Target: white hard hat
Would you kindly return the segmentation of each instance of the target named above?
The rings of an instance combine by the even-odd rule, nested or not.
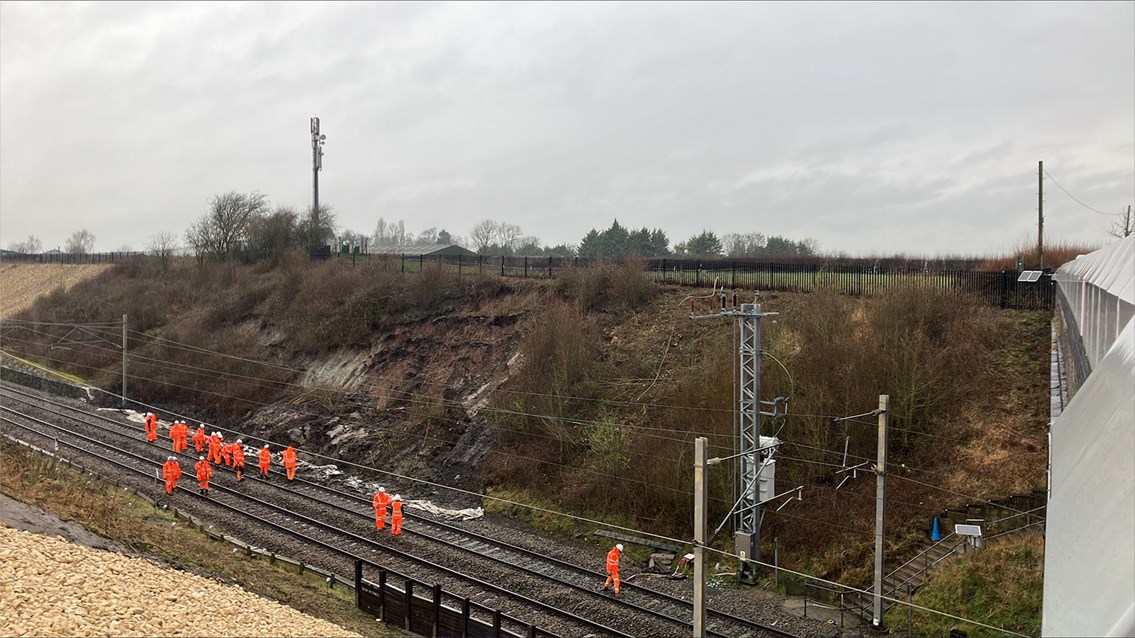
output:
[[[396,494],[393,498],[396,501],[402,501],[401,496]]]
[[[218,432],[218,434],[217,432],[219,438],[224,439],[223,434]]]
[[[205,460],[205,457],[203,456],[199,456],[199,460]]]
[[[385,488],[380,486],[378,489],[379,492],[385,493]]]
[[[173,456],[169,456],[167,460],[175,460],[175,457]]]
[[[264,445],[264,449],[268,449],[270,445],[266,444]]]
[[[622,544],[616,544],[615,548],[621,552],[624,549]]]
[[[236,443],[240,444],[241,442],[242,444],[242,440],[238,438],[236,441]]]

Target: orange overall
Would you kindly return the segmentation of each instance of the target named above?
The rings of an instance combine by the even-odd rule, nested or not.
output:
[[[172,494],[177,484],[178,479],[182,474],[180,466],[177,460],[171,459],[166,461],[163,467],[163,477],[165,480],[167,494]]]
[[[195,464],[197,478],[199,483],[199,486],[202,491],[207,491],[209,488],[209,481],[212,475],[212,470],[208,460],[200,460]]]
[[[194,434],[193,439],[196,451],[199,455],[203,451],[206,444],[207,438],[204,427],[200,425]]]
[[[260,473],[261,476],[266,477],[269,475],[271,457],[268,447],[263,447],[258,454]]]
[[[157,419],[156,415],[150,414],[146,416],[145,424],[145,428],[147,441],[157,441]]]
[[[604,589],[610,587],[613,581],[615,595],[620,595],[620,589],[621,585],[619,575],[619,565],[621,553],[617,547],[613,547],[607,555],[606,564],[606,569],[608,573],[608,577],[604,585]]]
[[[176,453],[187,450],[188,425],[182,422],[175,422],[170,430],[170,435],[173,442],[173,451]]]
[[[385,492],[376,492],[373,501],[375,512],[375,519],[376,529],[380,530],[384,529],[385,520],[387,513],[387,508],[391,501],[390,495]]]
[[[289,445],[283,452],[282,456],[283,460],[283,464],[287,472],[287,480],[294,480],[296,471],[297,455],[295,449]]]
[[[236,472],[238,481],[242,480],[245,466],[245,458],[242,444],[234,443],[232,449],[233,466]]]
[[[401,534],[403,520],[402,505],[402,501],[396,500],[391,502],[391,507],[392,511],[391,518],[391,533],[396,536]]]
[[[207,459],[208,461],[219,464],[221,461],[221,451],[222,445],[221,440],[218,435],[215,433],[209,437],[208,442],[209,449]]]

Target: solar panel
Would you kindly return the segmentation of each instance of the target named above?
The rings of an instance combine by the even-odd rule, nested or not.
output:
[[[1020,272],[1017,282],[1038,282],[1044,271],[1030,270]]]

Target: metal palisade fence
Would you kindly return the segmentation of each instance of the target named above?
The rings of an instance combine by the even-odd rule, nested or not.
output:
[[[921,265],[917,267],[873,264],[838,263],[783,263],[743,259],[683,258],[668,257],[636,259],[650,278],[659,283],[699,287],[718,287],[727,289],[796,292],[831,291],[851,295],[872,295],[897,286],[921,286],[941,288],[972,295],[986,303],[1005,309],[1034,310],[1052,310],[1054,301],[1054,288],[1051,274],[1046,272],[1034,281],[1020,281],[1020,272],[1015,270],[987,271],[960,268],[946,269]],[[368,261],[382,260],[404,272],[415,272],[432,265],[463,274],[485,274],[529,278],[555,278],[567,270],[620,264],[619,260],[581,258],[497,256],[366,255]]]
[[[964,267],[947,267],[943,263],[925,260],[910,261],[898,260],[867,263],[840,262],[789,263],[740,258],[633,258],[652,279],[659,283],[707,288],[715,286],[727,289],[796,292],[831,291],[851,295],[872,295],[897,286],[919,286],[936,287],[972,295],[986,303],[1005,309],[1050,310],[1054,307],[1054,286],[1051,274],[1046,272],[1034,281],[1019,281],[1020,272],[1015,270],[985,271]],[[431,266],[460,274],[495,274],[507,277],[536,278],[556,278],[567,270],[620,265],[622,260],[592,258],[467,255],[345,254],[329,253],[318,258],[346,259],[356,264],[381,264],[401,272],[417,272]],[[142,252],[21,254],[5,251],[0,261],[72,264],[115,263],[146,256]]]

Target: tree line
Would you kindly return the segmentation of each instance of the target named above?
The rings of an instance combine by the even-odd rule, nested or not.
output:
[[[287,206],[272,206],[265,194],[229,192],[211,197],[206,211],[184,231],[184,248],[199,259],[278,263],[287,251],[296,250],[310,254],[346,244],[356,252],[382,253],[396,247],[420,246],[424,252],[431,245],[459,245],[482,255],[618,258],[634,255],[645,257],[678,256],[756,256],[815,255],[819,247],[813,238],[798,241],[759,233],[735,233],[719,236],[709,229],[671,246],[667,233],[661,229],[627,229],[616,220],[606,230],[590,229],[577,244],[543,245],[537,236],[526,234],[520,226],[490,219],[478,221],[465,238],[433,226],[415,234],[407,230],[403,221],[391,222],[379,217],[371,234],[339,227],[334,210],[326,204],[301,210]],[[164,231],[151,237],[146,249],[166,263],[171,256],[182,251],[178,235]],[[65,253],[90,253],[96,237],[84,228],[68,238]],[[22,253],[41,253],[43,243],[33,234],[24,241],[11,244],[8,249]]]

